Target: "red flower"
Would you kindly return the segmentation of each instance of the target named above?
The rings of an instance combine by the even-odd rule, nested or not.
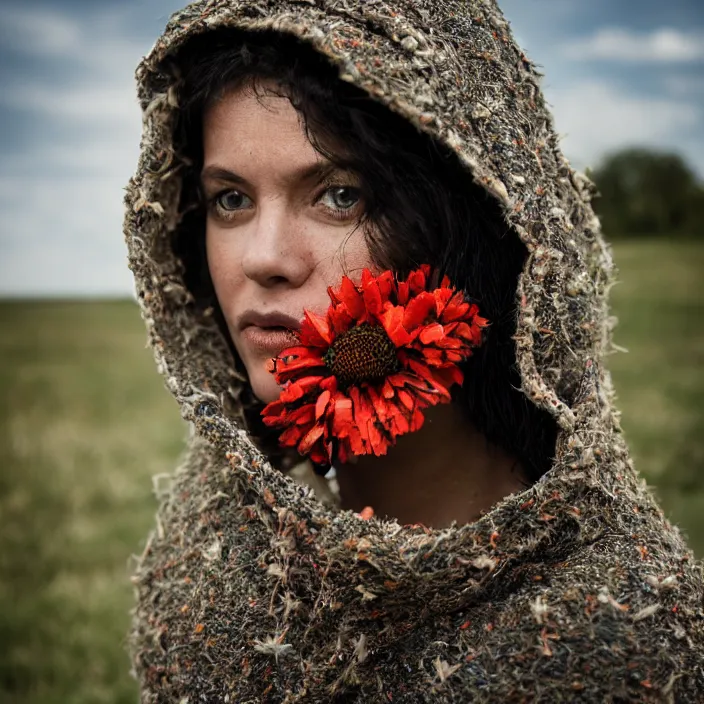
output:
[[[372,454],[383,455],[398,436],[421,429],[424,421],[423,408],[451,401],[450,386],[463,383],[463,374],[456,365],[471,356],[472,348],[481,344],[482,330],[489,323],[478,315],[478,307],[452,288],[447,276],[435,290],[430,290],[431,266],[424,265],[399,282],[389,270],[376,277],[365,269],[359,286],[344,276],[339,290],[328,289],[331,304],[324,318],[306,310],[298,336],[300,344],[283,350],[272,362],[271,370],[282,389],[279,399],[267,405],[261,413],[266,425],[283,429],[280,439],[281,446],[296,447],[300,455],[308,455],[314,463],[326,466],[337,460],[344,462],[352,455]]]

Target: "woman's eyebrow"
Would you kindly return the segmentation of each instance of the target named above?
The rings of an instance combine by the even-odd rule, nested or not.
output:
[[[339,171],[343,172],[347,170],[329,161],[318,162],[291,172],[287,175],[287,179],[293,182],[304,181],[313,181],[320,183],[334,172]],[[201,183],[208,181],[218,181],[248,186],[252,185],[245,178],[230,170],[217,165],[208,165],[202,171],[200,177]]]

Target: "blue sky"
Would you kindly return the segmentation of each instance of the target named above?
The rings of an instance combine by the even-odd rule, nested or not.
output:
[[[121,232],[123,188],[135,165],[141,124],[133,82],[134,67],[162,29],[170,13],[182,4],[175,0],[0,0],[0,295],[129,295],[133,291]],[[595,166],[607,152],[634,144],[679,151],[704,179],[704,2],[695,0],[499,0],[522,47],[545,71],[544,89],[553,109],[565,152],[577,167]]]

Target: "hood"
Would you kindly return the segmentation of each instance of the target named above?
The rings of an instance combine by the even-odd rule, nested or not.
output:
[[[507,22],[493,2],[405,3],[391,7],[381,3],[361,3],[355,11],[335,2],[273,2],[260,7],[254,3],[195,2],[176,14],[136,72],[144,121],[139,166],[127,189],[125,231],[138,297],[159,368],[189,422],[204,415],[233,432],[244,425],[243,409],[252,398],[243,367],[227,345],[213,310],[199,305],[184,279],[184,267],[171,243],[184,218],[178,207],[188,165],[179,160],[173,142],[178,113],[178,73],[169,62],[190,38],[219,27],[288,32],[311,45],[338,68],[341,79],[354,84],[455,152],[473,179],[499,205],[512,235],[521,239],[528,253],[515,296],[519,303],[515,338],[522,391],[530,402],[551,415],[561,429],[569,434],[592,410],[576,403],[591,385],[599,392],[599,429],[612,431],[608,377],[601,364],[609,344],[609,323],[605,296],[612,274],[612,262],[590,204],[592,183],[574,171],[561,153],[554,127],[539,88],[539,72],[513,41]]]
[[[493,0],[407,0],[348,3],[344,0],[199,0],[174,15],[137,72],[144,124],[139,165],[127,188],[125,232],[139,300],[159,369],[194,432],[190,452],[164,499],[157,530],[145,552],[136,581],[141,598],[135,630],[138,669],[151,683],[190,679],[194,701],[215,701],[225,686],[256,699],[256,677],[269,673],[257,658],[294,663],[276,686],[312,696],[307,701],[329,701],[314,688],[348,685],[372,649],[399,688],[420,657],[438,658],[430,680],[443,683],[450,667],[436,627],[470,604],[484,604],[477,618],[490,632],[499,621],[491,612],[504,590],[541,576],[524,565],[559,564],[575,552],[617,535],[652,542],[662,555],[685,550],[634,471],[620,433],[604,358],[609,349],[611,324],[605,299],[612,276],[612,260],[589,202],[595,189],[565,160],[539,85],[539,72],[512,39],[510,28]],[[516,289],[516,360],[526,401],[552,417],[558,429],[553,466],[532,488],[505,498],[473,524],[442,530],[426,530],[334,511],[267,461],[246,430],[245,411],[252,396],[242,367],[229,348],[212,309],[201,307],[189,288],[171,238],[182,222],[179,205],[186,165],[172,147],[178,112],[178,75],[168,64],[190,37],[224,26],[289,33],[321,52],[349,81],[454,151],[473,181],[499,206],[511,235],[520,239],[528,253]],[[528,613],[524,636],[533,658],[543,616]],[[239,672],[252,673],[247,685],[235,684],[223,663],[236,663]],[[564,572],[578,587],[585,575]],[[402,648],[383,660],[391,642]],[[198,674],[185,674],[196,660]]]

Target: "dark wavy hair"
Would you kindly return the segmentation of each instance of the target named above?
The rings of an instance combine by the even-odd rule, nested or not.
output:
[[[218,308],[207,268],[204,243],[204,209],[199,193],[199,175],[202,164],[202,119],[204,110],[230,90],[246,86],[260,95],[262,80],[277,85],[276,93],[286,97],[300,114],[309,141],[321,155],[359,175],[366,209],[361,222],[374,262],[403,276],[424,262],[434,266],[479,305],[482,314],[492,322],[484,343],[464,365],[465,382],[453,397],[484,437],[517,457],[533,482],[550,468],[557,430],[551,418],[531,403],[520,390],[520,377],[515,362],[516,284],[526,256],[524,245],[504,220],[499,204],[476,183],[452,151],[358,88],[339,79],[338,71],[325,57],[294,37],[272,31],[252,32],[223,28],[192,38],[174,58],[173,69],[180,79],[178,97],[181,110],[175,136],[176,149],[189,166],[185,173],[182,200],[183,222],[176,234],[174,246],[186,265],[186,282],[196,296]]]

